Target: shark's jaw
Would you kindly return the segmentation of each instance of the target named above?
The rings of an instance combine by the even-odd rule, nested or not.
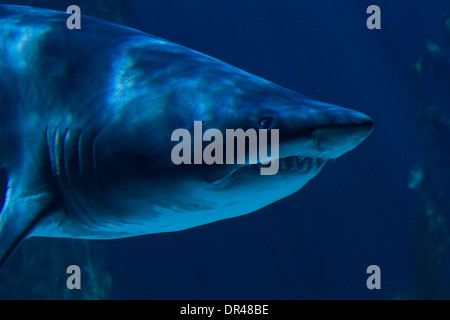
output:
[[[209,181],[213,185],[219,187],[228,185],[237,179],[245,177],[256,177],[261,174],[261,168],[265,168],[276,163],[278,167],[277,174],[281,175],[285,178],[289,178],[290,175],[294,179],[300,176],[310,175],[313,171],[315,176],[323,168],[327,161],[326,159],[301,156],[288,156],[283,158],[272,159],[269,164],[264,164],[260,162],[253,164],[242,165],[232,169],[222,177]]]
[[[232,166],[225,166],[224,170],[216,167],[216,172],[209,176],[209,182],[216,187],[228,186],[238,179],[244,180],[245,178],[258,179],[262,172],[263,168],[271,167],[273,175],[272,180],[270,174],[264,181],[275,181],[283,179],[289,182],[297,182],[300,188],[310,179],[319,173],[329,159],[335,159],[358,146],[371,133],[373,126],[373,122],[368,118],[358,123],[354,123],[332,126],[328,125],[306,130],[300,130],[300,132],[308,132],[308,135],[300,134],[295,139],[288,139],[280,144],[280,156],[265,163],[258,162]]]

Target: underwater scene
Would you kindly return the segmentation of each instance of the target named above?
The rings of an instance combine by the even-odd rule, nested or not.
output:
[[[89,300],[93,299],[198,300],[251,300],[370,299],[395,300],[450,299],[450,0],[349,0],[240,0],[78,0],[0,0],[0,296],[0,300],[26,299]]]

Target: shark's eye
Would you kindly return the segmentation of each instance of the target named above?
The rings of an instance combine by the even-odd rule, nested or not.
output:
[[[263,118],[259,121],[259,125],[264,129],[270,130],[272,128],[273,124],[273,118],[269,117],[265,117],[267,118]]]

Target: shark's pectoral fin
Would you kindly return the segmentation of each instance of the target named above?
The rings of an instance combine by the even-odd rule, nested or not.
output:
[[[46,213],[53,198],[50,193],[44,192],[32,195],[25,195],[31,193],[24,193],[22,188],[12,185],[6,190],[4,205],[0,215],[0,268],[14,250],[18,247],[21,242],[26,239],[42,215]]]

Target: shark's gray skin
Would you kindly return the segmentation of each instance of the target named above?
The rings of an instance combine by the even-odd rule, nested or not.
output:
[[[0,165],[7,178],[5,200],[0,216],[0,264],[23,239],[34,236],[109,239],[181,230],[249,213],[296,192],[318,173],[328,159],[335,159],[360,144],[372,130],[372,119],[361,113],[312,100],[200,53],[132,29],[83,16],[81,30],[68,30],[66,26],[67,13],[13,6],[0,6]],[[183,128],[193,131],[194,121],[204,121],[204,128],[231,129],[267,128],[280,130],[280,171],[275,176],[261,176],[258,165],[173,165],[170,152],[176,143],[170,141],[174,129]]]

